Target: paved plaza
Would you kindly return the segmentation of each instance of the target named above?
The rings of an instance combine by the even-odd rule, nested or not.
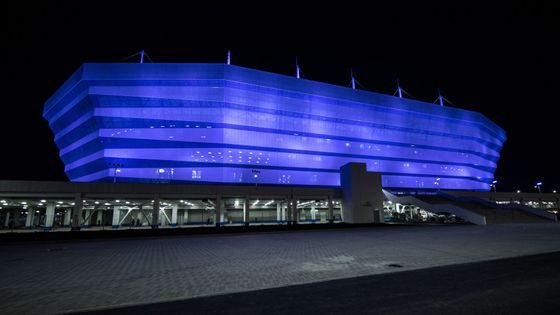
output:
[[[97,309],[184,299],[195,297],[253,290],[392,272],[534,254],[560,251],[560,225],[554,223],[481,226],[466,225],[462,226],[390,227],[362,228],[338,230],[286,232],[126,239],[8,244],[0,244],[0,302],[2,313],[17,314],[45,314]]]

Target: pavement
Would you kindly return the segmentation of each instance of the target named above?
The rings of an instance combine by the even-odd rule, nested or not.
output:
[[[560,224],[535,223],[485,226],[464,225],[460,226],[435,226],[415,227],[405,226],[240,234],[199,235],[129,239],[47,242],[8,243],[0,244],[0,311],[12,314],[50,314],[134,306],[297,285],[435,267],[560,251]]]
[[[560,261],[560,252],[551,253],[423,269],[352,278],[285,287],[159,303],[79,313],[83,315],[114,314],[127,315],[183,313],[194,314],[362,314],[466,314],[556,314],[560,308],[558,261]]]

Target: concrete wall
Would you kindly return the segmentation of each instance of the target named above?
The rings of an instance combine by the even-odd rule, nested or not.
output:
[[[383,222],[383,204],[384,196],[382,192],[381,181],[381,173],[367,172],[365,163],[349,163],[341,167],[340,171],[342,191],[343,209],[342,214],[345,222],[350,223],[362,223]]]

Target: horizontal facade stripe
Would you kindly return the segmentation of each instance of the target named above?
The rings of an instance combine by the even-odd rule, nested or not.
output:
[[[495,151],[497,156],[501,146],[476,137],[442,133],[409,128],[386,127],[386,125],[372,124],[351,121],[347,121],[343,124],[351,127],[360,126],[372,128],[370,132],[385,132],[388,130],[403,132],[404,135],[408,134],[421,135],[426,134],[428,135],[473,141],[478,145],[482,143],[485,146]],[[228,108],[228,104],[224,104],[217,102],[205,102],[197,101],[192,103],[190,107],[186,108],[176,108],[180,113],[169,114],[170,117],[159,117],[163,120],[170,120],[178,121],[177,115],[188,116],[188,113],[199,108],[211,108],[214,112],[223,110],[220,108]],[[101,108],[95,111],[105,116],[117,116],[121,117],[125,116],[131,119],[140,119],[154,116],[153,114],[139,115],[141,117],[134,117],[126,113],[132,110],[139,111],[146,111],[140,108],[124,109]],[[242,111],[233,109],[235,113],[252,113],[260,111],[257,109],[251,110],[251,108],[243,107],[248,110]],[[335,122],[331,119],[326,119],[323,121],[332,124],[331,128],[336,129],[337,124],[342,124],[342,122]],[[160,110],[158,108],[150,108],[151,112]],[[210,123],[217,123],[217,120],[207,121]],[[306,121],[320,121],[317,119],[310,119]],[[228,111],[223,113],[224,116],[229,115]],[[294,118],[302,118],[300,117],[290,117],[290,121]],[[293,130],[299,132],[304,132],[301,130]],[[238,109],[239,106],[232,106]],[[266,114],[270,116],[275,114]],[[195,117],[191,117],[191,121]],[[87,107],[87,104],[82,105]],[[209,114],[213,112],[208,111]]]
[[[80,69],[82,73],[81,80],[114,81],[127,80],[131,81],[158,80],[164,81],[187,80],[191,79],[204,80],[223,79],[228,82],[240,83],[248,86],[243,89],[255,88],[260,89],[260,93],[269,90],[274,94],[280,94],[284,96],[295,95],[292,97],[304,100],[310,95],[314,97],[332,101],[360,103],[395,109],[426,113],[431,115],[462,118],[468,117],[472,119],[481,121],[485,126],[495,129],[498,133],[504,133],[501,129],[481,114],[464,110],[446,107],[441,108],[428,103],[409,99],[401,99],[387,95],[361,90],[354,90],[330,84],[308,80],[298,80],[293,77],[230,65],[218,64],[152,64],[148,65],[130,64],[84,64]]]
[[[198,184],[205,185],[221,183],[223,182],[203,181],[192,181],[192,179],[185,180],[173,179],[160,179],[156,178],[148,180],[151,183],[180,184]],[[402,185],[403,177],[389,176],[382,176],[382,180],[383,186],[392,189],[400,189]],[[474,187],[470,190],[477,191],[487,191],[489,186],[488,184],[475,182],[473,183],[467,180],[461,180],[461,183]],[[117,178],[117,182],[136,183],[146,183],[148,179],[140,177],[123,177]],[[95,176],[95,181],[111,183],[115,181],[114,177],[107,176],[103,177],[99,176]],[[323,185],[325,184],[312,185],[315,187],[328,187],[339,186],[339,183],[332,185]],[[439,187],[427,188],[423,186],[410,187],[410,188],[419,189],[439,189]],[[227,184],[234,185],[236,184],[241,185],[247,185],[246,183],[230,182]],[[82,181],[92,181],[92,177],[86,175],[87,180]],[[457,188],[448,188],[455,190],[464,190],[461,186]],[[274,184],[267,184],[270,185],[286,185],[276,183]],[[414,179],[411,182],[417,183]],[[291,185],[295,187],[299,185]],[[407,178],[409,181],[412,178]]]
[[[101,117],[123,119],[151,119],[158,118],[176,126],[181,123],[187,124],[194,121],[198,121],[218,127],[238,128],[248,130],[261,130],[271,132],[277,131],[299,133],[310,132],[323,135],[342,136],[352,135],[358,138],[422,144],[436,142],[443,146],[458,149],[478,150],[482,153],[499,156],[499,152],[480,139],[465,137],[444,136],[424,134],[347,124],[337,124],[330,122],[321,122],[303,119],[299,120],[291,119],[285,119],[278,121],[276,116],[225,109],[209,109],[201,112],[165,109],[165,111],[160,111],[156,109],[122,109],[118,111],[96,108],[95,115]]]
[[[392,111],[400,111],[432,119],[450,121],[454,119],[469,124],[478,124],[478,127],[486,130],[505,142],[505,134],[501,128],[495,126],[495,124],[482,115],[478,113],[447,107],[443,108],[438,105],[409,99],[403,99],[392,96],[377,94],[385,101],[381,102],[372,101],[325,98],[319,95],[311,95],[312,100],[320,100],[326,104],[338,104],[343,103],[350,104],[354,107],[361,107],[376,110],[379,112]],[[278,89],[266,87],[256,84],[249,84],[245,82],[226,80],[226,87],[230,87],[242,90],[253,90],[261,94],[273,95],[278,94]],[[290,98],[301,99],[301,94],[289,95]],[[401,105],[408,103],[413,103],[420,106],[409,107]],[[353,92],[364,93],[369,93],[371,92],[360,90],[352,90]],[[468,113],[468,120],[465,116],[464,113]],[[442,116],[442,109],[446,113]],[[283,97],[288,96],[282,92]],[[383,102],[385,106],[379,104]],[[423,111],[430,108],[432,110]],[[310,94],[302,94],[307,96]]]
[[[107,149],[96,152],[72,163],[68,164],[65,170],[69,176],[74,177],[84,172],[92,162],[104,159],[120,160],[116,162],[125,166],[122,167],[132,167],[128,161],[143,161],[153,167],[161,166],[170,167],[178,167],[184,163],[201,163],[207,165],[218,163],[226,165],[240,165],[244,164],[248,167],[268,167],[286,169],[296,169],[309,168],[316,170],[338,172],[339,167],[351,161],[366,163],[369,171],[377,171],[386,174],[407,174],[411,173],[439,177],[454,177],[475,178],[485,181],[492,177],[492,172],[486,172],[473,170],[468,167],[464,167],[435,163],[422,163],[406,162],[408,167],[401,167],[402,161],[391,161],[360,159],[351,160],[347,159],[336,159],[325,157],[320,160],[314,160],[314,156],[294,155],[292,160],[284,154],[275,154],[268,152],[258,152],[264,154],[261,159],[257,159],[256,151],[252,159],[248,157],[240,159],[235,158],[229,159],[226,152],[220,156],[216,150],[212,158],[198,148],[180,150],[176,149]],[[202,158],[195,153],[202,153]],[[174,154],[174,150],[179,151]],[[100,165],[106,167],[108,165]]]
[[[55,108],[55,105],[59,104],[63,104],[74,98],[71,93],[79,93],[82,86],[88,86],[87,80],[84,80],[83,73],[83,65],[78,70],[71,75],[63,84],[46,102],[43,111],[43,117],[48,120],[52,117],[53,113],[58,112],[59,108]],[[69,99],[64,100],[64,98],[70,95]]]
[[[81,116],[84,113],[91,110],[91,104],[85,101],[89,99],[89,95],[88,90],[84,88],[81,92],[77,95],[60,110],[49,119],[49,124],[52,129],[58,131],[65,126],[58,127],[57,124],[58,120],[62,117],[68,117],[73,118]]]
[[[81,94],[80,97],[76,99],[77,102],[74,107],[68,110],[67,114],[61,116],[56,120],[51,120],[49,125],[51,129],[55,135],[61,132],[65,128],[74,122],[78,117],[82,117],[91,113],[92,111],[92,103],[90,97],[85,97],[81,98]]]
[[[182,101],[187,105],[200,105],[205,104],[209,107],[229,108],[284,116],[337,122],[342,123],[367,125],[372,126],[376,125],[382,128],[399,128],[399,130],[408,130],[407,125],[413,122],[418,126],[430,125],[430,130],[413,130],[413,132],[438,132],[443,135],[452,133],[458,128],[452,128],[448,126],[459,126],[464,134],[475,135],[487,142],[500,146],[502,141],[496,133],[485,129],[478,123],[467,120],[452,119],[438,116],[384,109],[380,110],[372,106],[368,106],[361,109],[352,107],[348,104],[342,105],[328,105],[315,101],[304,104],[298,99],[290,99],[273,95],[267,95],[267,97],[244,90],[228,89],[216,91],[216,87],[186,87],[164,86],[151,87],[139,86],[95,86],[90,89],[91,94],[101,98],[99,103],[101,104],[111,98],[119,98],[124,104],[131,103],[129,107],[134,107],[133,99],[140,98],[146,100],[152,100],[152,107],[168,107],[165,100],[174,100],[173,105]],[[158,100],[164,103],[158,106],[153,102]],[[380,123],[384,121],[391,122],[391,125]],[[139,107],[147,107],[143,104]],[[351,107],[353,111],[347,111]]]
[[[460,118],[471,117],[471,119],[481,121],[484,125],[492,128],[505,137],[505,132],[494,123],[479,113],[466,110],[440,106],[424,102],[411,99],[404,99],[388,95],[381,94],[363,90],[356,90],[309,80],[297,80],[289,76],[281,75],[245,68],[234,66],[226,66],[225,71],[226,83],[233,82],[239,82],[246,85],[250,85],[261,92],[271,89],[275,93],[280,93],[284,96],[292,96],[299,99],[304,99],[311,94],[315,98],[320,98],[337,102],[353,102],[360,103],[367,106],[376,106],[401,110],[420,112],[432,115]]]
[[[191,172],[192,170],[207,169],[235,168],[245,170],[245,174],[251,173],[250,177],[252,177],[252,170],[257,169],[263,172],[272,170],[281,172],[296,171],[301,172],[324,173],[338,174],[337,170],[318,169],[299,167],[281,167],[261,165],[232,164],[224,163],[193,162],[161,161],[138,159],[114,158],[102,158],[90,162],[82,167],[68,172],[69,178],[78,178],[105,169],[112,173],[113,168],[107,168],[107,163],[116,163],[124,165],[120,170],[118,176],[126,176],[126,173],[139,168],[148,170],[156,174],[161,174],[157,171],[164,168],[164,172],[171,172],[171,168],[175,173],[182,168],[188,168]],[[407,176],[411,176],[419,178],[428,178],[434,181],[438,178],[451,180],[456,179],[467,179],[473,181],[484,183],[490,183],[493,178],[482,178],[458,176],[408,173],[397,173],[387,172],[382,175]]]
[[[163,81],[151,80],[142,81],[134,80],[91,80],[86,82],[89,86],[101,88],[105,86],[114,87],[142,87],[146,86],[193,87],[226,87],[243,91],[249,89],[254,89],[252,85],[241,82],[227,80],[161,80]],[[489,121],[483,117],[469,117],[469,119],[453,118],[425,113],[412,111],[405,111],[401,110],[402,115],[412,115],[429,120],[433,123],[435,121],[440,121],[444,123],[455,123],[471,125],[477,128],[488,129],[491,136],[497,138],[502,141],[506,139],[502,130],[498,128],[491,128],[484,123]],[[377,113],[395,112],[394,108],[381,107],[374,104],[366,104],[357,102],[352,103],[353,107],[358,106],[364,107],[363,109]],[[123,98],[151,100],[164,100],[168,102],[164,106],[180,106],[182,100],[174,99],[156,99],[145,97],[137,97],[117,95],[113,95],[105,97],[116,99]],[[343,104],[339,104],[340,102],[327,100],[320,103],[316,99],[312,107],[319,107],[325,105],[330,105],[348,108],[348,100]],[[130,106],[125,102],[116,102],[112,106],[114,107],[119,106],[126,107]],[[262,102],[258,105],[262,107],[266,103]],[[95,90],[99,97],[104,96]],[[274,93],[268,93],[267,96],[274,96]],[[294,98],[296,103],[301,100]],[[286,96],[282,96],[284,103]],[[227,96],[224,102],[228,103]],[[144,106],[151,106],[147,104]]]
[[[298,134],[297,137],[301,137],[319,139],[323,139],[326,141],[340,141],[346,143],[352,142],[384,146],[407,147],[412,147],[420,149],[425,149],[446,152],[452,152],[470,155],[475,155],[492,163],[484,166],[495,166],[495,162],[498,157],[484,155],[473,151],[423,145],[406,143],[373,141],[369,141],[362,139],[335,137],[325,138],[325,136],[310,134]],[[123,133],[128,130],[132,132],[137,128],[141,127],[149,129],[148,126],[164,126],[170,122],[164,121],[137,121],[134,125],[130,120],[118,119],[116,123],[112,122],[114,118],[100,118],[98,124],[93,117],[91,121],[77,128],[80,133],[59,139],[57,143],[60,147],[65,148],[65,144],[70,144],[80,140],[83,136],[83,130],[89,130],[91,125],[96,124],[101,128],[107,126],[112,127],[116,125],[123,127]],[[259,128],[240,126],[243,129],[232,129],[237,130],[256,132],[260,132],[264,134],[283,134],[287,136],[293,136],[292,132],[283,132],[280,130],[263,130]],[[210,129],[230,129],[232,128],[220,128],[224,124],[217,125],[215,124],[209,125],[198,122],[187,122],[189,126],[194,127],[198,126],[204,128],[191,128],[195,130]],[[161,128],[165,130],[170,130],[170,128]],[[173,142],[169,138],[167,141]],[[224,141],[223,137],[221,140]]]
[[[59,139],[77,128],[79,128],[83,129],[84,125],[85,125],[89,122],[94,120],[94,115],[93,111],[92,111],[85,114],[77,119],[71,123],[66,127],[55,134],[55,142]],[[96,126],[92,126],[90,127],[94,127]]]
[[[466,164],[495,168],[496,164],[490,160],[478,156],[478,155],[454,151],[441,150],[437,147],[414,145],[399,143],[368,143],[345,140],[329,139],[287,134],[268,133],[246,130],[223,128],[146,128],[136,129],[130,128],[128,129],[100,129],[99,133],[100,137],[145,140],[170,141],[171,144],[177,142],[194,142],[235,146],[249,146],[266,150],[270,147],[280,149],[302,151],[300,150],[311,151],[318,153],[338,153],[363,156],[392,157],[396,155],[404,159],[427,160],[431,160],[455,162],[459,159]]]
[[[92,141],[97,141],[99,137],[99,131],[95,131],[78,140],[65,147],[60,149],[59,154],[61,158],[71,152],[75,152],[75,150],[83,150],[83,147]]]
[[[242,150],[243,160],[251,156],[257,160],[259,153],[264,153],[269,155],[273,153],[285,153],[283,157],[287,155],[288,161],[293,154],[293,160],[299,156],[305,156],[312,157],[312,160],[304,163],[323,163],[336,170],[343,164],[336,164],[334,161],[329,164],[326,160],[330,158],[343,158],[340,163],[346,163],[346,160],[353,161],[367,162],[371,163],[375,162],[389,161],[403,163],[414,163],[420,165],[426,164],[424,168],[428,168],[427,164],[431,164],[441,165],[445,167],[452,167],[459,170],[474,172],[481,171],[490,175],[494,170],[494,168],[477,166],[458,162],[410,159],[406,159],[399,157],[384,157],[346,154],[317,152],[302,150],[286,150],[274,148],[268,148],[264,149],[259,147],[243,146],[229,146],[222,144],[216,144],[208,146],[206,143],[178,142],[176,146],[170,147],[169,141],[147,140],[119,139],[104,138],[100,140],[104,143],[103,147],[107,150],[114,148],[130,155],[139,150],[145,150],[149,153],[154,154],[153,160],[159,159],[155,152],[166,152],[166,156],[177,156],[173,158],[184,160],[205,159],[211,160],[216,158],[210,158],[206,152],[211,149],[215,149],[213,156],[222,156],[228,160],[238,161],[240,159],[237,150]],[[91,150],[84,150],[82,155],[77,155],[73,161],[65,160],[67,170],[80,165],[75,163],[91,155],[88,153],[98,151],[100,147],[96,142],[91,142]],[[272,159],[269,163],[274,164],[278,163],[280,157],[274,156],[277,160]],[[196,152],[203,149],[202,154]],[[291,159],[289,163],[296,163]],[[411,168],[409,164],[406,168]]]

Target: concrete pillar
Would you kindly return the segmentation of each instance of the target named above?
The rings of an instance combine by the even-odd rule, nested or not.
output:
[[[14,213],[13,226],[14,228],[18,228],[19,226],[19,220],[20,210],[15,210]]]
[[[55,203],[51,201],[49,201],[47,202],[46,213],[46,217],[44,229],[47,230],[48,230],[52,229],[53,225],[55,210]]]
[[[297,224],[299,220],[299,213],[297,205],[298,205],[297,198],[294,196],[292,196],[291,199],[291,203],[292,205],[291,210],[292,224]]]
[[[225,222],[226,211],[225,202],[223,199],[221,202],[220,209],[221,207],[220,218],[220,222]]]
[[[328,199],[328,213],[329,223],[333,223],[334,221],[334,210],[333,205],[332,198],[329,194]]]
[[[104,224],[103,218],[103,214],[104,214],[103,210],[99,209],[98,209],[96,213],[96,223],[99,227],[100,226]]]
[[[316,210],[314,202],[311,207],[311,218],[313,223],[315,222],[316,216]]]
[[[279,202],[276,203],[277,213],[277,220],[276,218],[277,223],[280,223],[281,219],[281,203]]]
[[[214,223],[216,227],[219,227],[221,223],[220,218],[221,220],[222,206],[222,202],[221,195],[218,194],[216,199],[215,202],[215,208]]]
[[[4,225],[5,227],[9,227],[10,214],[10,210],[6,209],[6,212]]]
[[[81,193],[79,193],[75,195],[74,206],[72,213],[72,225],[71,230],[75,231],[79,231],[81,228],[82,218],[83,198]]]
[[[356,163],[352,162],[346,164],[340,168],[340,180],[342,191],[343,203],[342,214],[346,223],[360,223],[383,222],[383,204],[384,196],[382,192],[381,181],[381,174],[376,172],[368,172],[365,163]]]
[[[63,223],[63,227],[70,227],[71,214],[71,210],[70,209],[66,209],[65,211]]]
[[[120,206],[114,206],[113,209],[112,227],[112,228],[116,229],[119,228],[120,214]]]
[[[289,197],[287,198],[286,213],[286,220],[288,225],[291,225],[293,221],[292,218],[293,206],[292,201],[293,201],[291,197]]]
[[[162,210],[161,207],[159,212],[158,219],[158,223],[159,221],[162,227],[166,225],[165,214],[164,216],[165,208],[164,206]]]
[[[184,225],[188,224],[188,209],[184,209],[183,214],[183,223]]]
[[[136,218],[137,216],[137,220],[139,223],[140,221],[139,226],[142,226],[144,222],[144,217],[142,209],[142,205],[140,205],[138,210],[137,213]]]
[[[89,227],[90,226],[91,218],[91,210],[87,209],[85,211],[85,218],[84,225],[85,227]]]
[[[31,208],[28,208],[27,211],[26,219],[25,228],[29,229],[33,227],[33,220],[35,212],[35,209]]]
[[[177,220],[178,204],[174,203],[172,205],[172,210],[171,221],[170,226],[175,227],[177,226]]]
[[[246,196],[243,201],[243,220],[245,225],[249,225],[250,217],[250,212],[248,204],[248,199]]]
[[[160,206],[160,202],[159,195],[155,195],[154,197],[154,201],[152,209],[152,218],[151,227],[152,229],[156,229],[160,226],[158,226],[158,222]]]

